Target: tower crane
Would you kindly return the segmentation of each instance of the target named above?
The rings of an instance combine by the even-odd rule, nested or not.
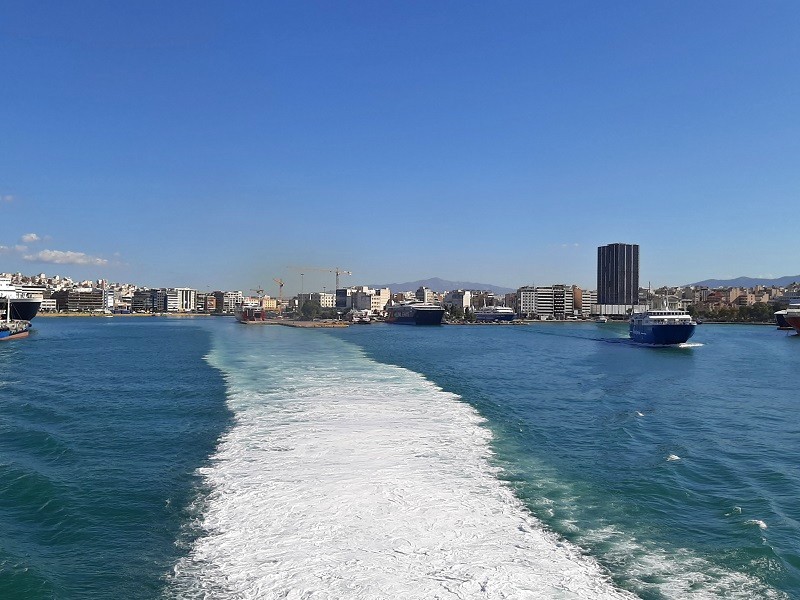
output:
[[[352,271],[340,269],[339,267],[329,268],[307,267],[289,267],[296,271],[304,273],[308,271],[324,272],[329,273],[335,273],[335,289],[339,289],[340,281],[340,276],[345,275],[352,275]]]
[[[278,278],[274,278],[273,281],[278,284],[279,288],[279,294],[278,298],[281,303],[283,299],[282,296],[282,292],[284,285],[284,284],[283,280]]]

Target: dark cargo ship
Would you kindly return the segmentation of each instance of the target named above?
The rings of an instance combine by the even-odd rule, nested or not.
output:
[[[387,316],[385,320],[388,323],[416,325],[441,325],[445,310],[441,306],[420,302],[413,302],[408,302],[400,303],[387,307]]]

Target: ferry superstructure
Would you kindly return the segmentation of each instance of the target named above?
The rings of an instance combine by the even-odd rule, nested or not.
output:
[[[789,305],[787,309],[780,310],[775,312],[774,315],[776,319],[776,324],[779,329],[792,329],[793,327],[787,320],[787,314],[789,310],[795,310],[800,309],[800,297],[792,297],[789,301]]]
[[[668,307],[665,302],[665,307],[657,309],[650,309],[646,311],[633,313],[630,320],[629,335],[632,340],[637,343],[652,345],[677,345],[687,342],[693,335],[697,324],[685,310]]]
[[[441,325],[445,311],[443,307],[437,305],[415,301],[398,303],[387,307],[386,323],[417,325]]]
[[[242,303],[236,305],[234,311],[234,315],[237,321],[244,324],[263,324],[267,322],[267,312],[260,303]]]
[[[4,277],[0,279],[0,304],[1,310],[10,310],[9,318],[12,320],[30,321],[35,317],[38,312],[42,302],[40,295],[36,295],[24,292],[21,288],[12,284],[10,278]]]
[[[513,309],[509,307],[495,306],[488,306],[476,310],[475,313],[476,321],[482,322],[505,321],[513,321],[515,317],[515,313]]]

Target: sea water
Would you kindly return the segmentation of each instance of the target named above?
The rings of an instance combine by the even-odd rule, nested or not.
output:
[[[334,331],[241,326],[228,319],[37,319],[35,335],[0,347],[0,598],[671,598],[800,598],[800,476],[796,464],[800,435],[792,375],[800,364],[800,339],[766,327],[703,325],[686,348],[654,349],[629,345],[623,327],[591,324],[419,328],[377,324]]]

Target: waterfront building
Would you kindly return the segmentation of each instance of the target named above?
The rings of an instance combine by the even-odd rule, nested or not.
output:
[[[107,307],[105,290],[99,289],[79,287],[68,290],[61,290],[52,294],[52,299],[56,300],[56,307],[58,311],[77,312],[91,312],[102,311]]]
[[[415,295],[416,299],[422,302],[429,303],[434,303],[436,300],[436,293],[432,290],[426,287],[422,286],[417,289]]]
[[[471,292],[468,290],[457,290],[446,292],[443,303],[446,308],[457,308],[463,311],[467,309],[471,306]]]
[[[165,290],[166,304],[165,308],[167,312],[178,312],[179,300],[179,295],[177,290],[173,288],[169,288]]]
[[[517,303],[517,296],[516,292],[512,292],[504,295],[504,306],[509,307],[515,308]]]
[[[164,307],[167,312],[195,312],[197,305],[197,291],[189,288],[168,288],[164,290],[165,298],[165,302]]]
[[[131,310],[134,312],[151,312],[154,307],[152,303],[152,297],[151,290],[136,290],[133,294],[131,301]]]
[[[351,306],[353,310],[368,311],[375,313],[383,312],[391,297],[391,293],[389,288],[385,288],[373,289],[365,286],[351,288]]]
[[[604,246],[598,247],[597,260],[597,283],[598,305],[638,305],[639,279],[639,246],[635,244],[614,243]]]
[[[241,304],[243,300],[243,295],[241,291],[215,291],[213,294],[215,298],[215,313],[221,313],[230,314],[234,313],[237,304]]]
[[[313,300],[317,301],[322,309],[335,308],[336,302],[336,295],[332,293],[322,292],[323,293],[317,292],[311,295]]]
[[[391,301],[394,303],[399,303],[404,302],[413,301],[417,300],[415,292],[411,291],[405,291],[401,292],[395,293],[391,295]]]
[[[337,288],[336,291],[335,307],[338,309],[349,309],[353,307],[352,302],[352,298],[353,288]]]
[[[573,291],[573,295],[575,299],[575,308],[576,312],[579,312],[582,317],[587,318],[591,315],[592,305],[597,305],[597,290],[582,290],[581,288],[575,287]]]
[[[518,289],[516,295],[516,311],[518,315],[527,318],[531,318],[535,312],[535,299],[536,295],[534,286],[523,286]]]
[[[55,298],[44,298],[40,306],[40,312],[55,312],[57,309],[57,303]]]
[[[196,308],[197,312],[204,312],[202,313],[214,312],[215,304],[215,298],[213,294],[205,293],[198,292],[196,298]]]
[[[313,301],[317,302],[322,309],[335,308],[336,304],[336,297],[334,294],[325,292],[315,292],[311,293],[303,293],[297,295],[297,306],[302,307],[306,302]],[[277,300],[272,300],[275,304],[275,309],[277,309]]]
[[[564,319],[575,315],[575,307],[573,291],[573,286],[564,284],[559,284],[550,286],[523,286],[516,291],[516,311],[518,315],[527,318],[552,319]]]
[[[537,317],[563,320],[568,316],[574,316],[574,302],[572,286],[560,284],[551,286],[539,286],[535,287],[535,296],[534,311]]]
[[[471,293],[470,306],[474,309],[497,305],[497,301],[493,291],[480,290],[482,291],[473,290]]]

